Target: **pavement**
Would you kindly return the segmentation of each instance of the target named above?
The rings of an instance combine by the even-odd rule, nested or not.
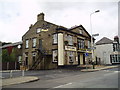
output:
[[[40,79],[39,78],[35,76],[19,76],[21,77],[10,78],[6,79],[2,79],[1,77],[0,82],[2,82],[2,84],[0,84],[0,86],[3,86],[10,85],[23,83],[36,81]],[[92,69],[92,66],[89,66],[89,68],[85,69],[80,70],[83,72],[92,72],[101,70],[113,68],[117,68],[119,66],[117,65],[113,65],[115,66],[112,65],[110,66],[95,66],[95,69]],[[7,70],[8,71],[1,71],[4,72],[11,72]],[[82,67],[87,67],[85,65]],[[15,70],[18,71],[20,70]]]
[[[11,70],[1,70],[0,73],[5,72],[11,72]],[[12,70],[13,72],[16,71],[14,72],[18,71],[22,71],[20,70]]]
[[[39,78],[34,76],[20,76],[22,77],[18,77],[6,79],[0,79],[0,82],[1,80],[2,84],[0,84],[0,86],[4,86],[8,85],[19,84],[23,83],[36,81],[40,79]]]
[[[92,72],[102,70],[114,68],[120,67],[117,65],[112,65],[108,66],[100,65],[95,65],[95,69],[91,68],[94,66],[90,65],[92,66],[87,66],[89,67],[85,66],[88,68],[80,70],[83,72]]]

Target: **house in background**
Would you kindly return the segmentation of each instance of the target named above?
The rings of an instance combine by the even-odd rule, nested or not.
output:
[[[1,60],[3,61],[0,62],[2,66],[1,65],[3,71],[4,70],[14,70],[18,69],[19,71],[20,67],[21,63],[22,65],[22,42],[15,42],[17,43],[6,44],[0,47],[1,50],[2,48],[0,55],[2,58]]]
[[[110,59],[110,55],[113,51],[113,40],[110,39],[106,37],[103,37],[103,38],[95,43],[95,48],[96,46],[95,53],[96,63],[99,64],[111,64]]]
[[[89,53],[89,57],[91,56],[90,45],[91,36],[89,34],[82,25],[76,26],[69,29],[65,28],[66,27],[61,26],[48,22],[44,20],[44,13],[40,13],[37,17],[37,22],[33,25],[30,26],[28,31],[24,34],[22,38],[23,44],[22,50],[23,54],[22,59],[24,63],[23,65],[28,69],[51,69],[59,67],[57,66],[72,65],[80,65],[85,64],[85,54],[86,52]]]
[[[115,35],[114,40],[111,40],[105,37],[104,37],[100,40],[97,42],[96,43],[95,48],[96,46],[95,52],[96,62],[99,64],[119,64],[120,62],[120,47],[119,38],[120,37],[116,36]]]
[[[117,36],[114,37],[113,46],[113,51],[110,56],[110,60],[112,64],[120,64],[120,46],[119,37]]]

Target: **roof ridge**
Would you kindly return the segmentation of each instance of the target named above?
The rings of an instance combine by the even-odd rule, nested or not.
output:
[[[104,37],[95,43],[97,44],[95,45],[107,44],[112,44],[113,42],[114,41],[106,37]]]

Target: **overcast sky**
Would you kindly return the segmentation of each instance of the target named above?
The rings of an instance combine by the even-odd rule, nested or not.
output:
[[[0,41],[7,42],[17,42],[22,40],[22,37],[29,28],[30,24],[34,24],[37,20],[37,15],[42,12],[45,14],[45,20],[55,24],[63,26],[69,28],[76,25],[83,25],[88,32],[91,33],[90,28],[90,14],[94,12],[96,10],[100,10],[100,12],[92,15],[92,30],[93,34],[99,33],[100,35],[97,37],[95,37],[97,42],[99,40],[103,37],[107,37],[111,39],[113,39],[114,36],[118,35],[118,0],[0,0]]]

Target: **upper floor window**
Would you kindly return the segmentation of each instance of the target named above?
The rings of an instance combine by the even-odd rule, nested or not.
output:
[[[41,28],[37,28],[36,31],[38,33],[42,32],[41,31]]]
[[[29,48],[29,40],[26,40],[26,44],[25,48]]]
[[[78,49],[84,49],[85,48],[85,44],[84,40],[80,39],[78,39]]]
[[[32,41],[32,47],[36,47],[36,38],[33,38]]]
[[[92,47],[91,46],[91,44],[89,40],[88,42],[88,48]]]
[[[53,44],[57,44],[58,42],[58,34],[53,34]]]
[[[83,34],[82,30],[80,28],[79,33],[82,34]]]
[[[68,41],[68,45],[73,45],[73,37],[70,35],[67,36]]]

